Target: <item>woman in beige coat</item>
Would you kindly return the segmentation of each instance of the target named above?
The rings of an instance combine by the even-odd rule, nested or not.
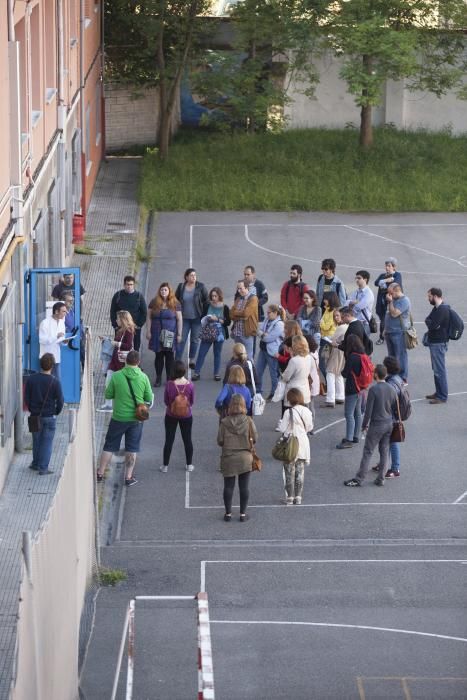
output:
[[[303,336],[294,336],[292,343],[292,357],[282,375],[282,379],[286,384],[284,406],[286,407],[290,406],[287,400],[287,393],[290,389],[295,388],[299,389],[303,395],[305,405],[309,404],[311,399],[310,384],[310,378],[312,358],[309,353],[309,349],[307,341]]]
[[[252,469],[252,446],[257,440],[257,432],[253,420],[248,416],[244,398],[239,394],[233,394],[229,404],[228,415],[220,421],[217,440],[222,449],[220,464],[220,470],[224,478],[224,487],[223,496],[225,508],[224,520],[230,523],[232,515],[232,502],[236,476],[238,476],[238,482],[240,497],[240,522],[247,520],[246,510],[249,497],[249,480]]]
[[[279,425],[283,434],[288,435],[293,434],[298,439],[298,454],[293,462],[283,464],[284,475],[285,505],[301,505],[302,501],[304,481],[304,467],[310,463],[310,446],[307,433],[313,430],[313,419],[311,411],[305,406],[302,392],[296,388],[292,388],[287,393],[287,401],[290,408],[286,410]]]
[[[340,310],[335,309],[333,313],[334,320],[337,326],[336,330],[331,337],[332,343],[328,361],[326,367],[326,382],[327,388],[326,401],[324,405],[327,408],[334,408],[335,404],[344,404],[345,396],[345,390],[344,379],[341,373],[345,363],[345,359],[343,351],[339,350],[338,346],[342,341],[349,325],[342,321]]]

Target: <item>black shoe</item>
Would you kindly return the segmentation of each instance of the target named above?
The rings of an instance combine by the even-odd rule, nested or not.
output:
[[[189,363],[189,368],[191,369],[195,369],[196,364],[194,360],[190,360]]]
[[[248,520],[249,518],[250,517],[246,514],[241,514],[239,518],[240,523],[241,522],[244,522]]]
[[[354,478],[346,481],[344,481],[344,485],[348,487],[361,487],[361,483],[357,480]]]
[[[128,488],[129,487],[134,485],[139,482],[133,477],[129,478],[131,479],[125,479],[125,484]]]
[[[96,473],[96,479],[97,483],[101,483],[104,479],[104,475],[102,475],[98,473]]]
[[[360,440],[359,439],[359,438],[354,437],[352,441],[354,444],[358,444]]]
[[[384,480],[377,478],[379,479],[375,479],[374,484],[378,486],[384,486]]]
[[[380,345],[384,344],[384,340],[383,338],[379,338],[376,342],[376,345]]]
[[[40,476],[45,475],[49,475],[54,473],[54,471],[49,469],[42,471],[38,470],[38,475]]]
[[[39,471],[39,469],[36,465],[32,464],[30,464],[29,467],[29,469],[35,471]]]
[[[271,402],[273,398],[274,394],[271,394],[266,397],[266,402]]]
[[[162,379],[159,377],[155,379],[154,386],[155,387],[160,387],[162,383]]]
[[[194,381],[198,381],[200,378],[200,374],[195,372],[193,372],[191,376],[191,380]]]
[[[231,522],[232,515],[230,512],[229,514],[225,513],[223,518],[225,522]]]
[[[348,440],[345,437],[341,442],[336,445],[336,449],[347,449],[352,447],[353,446],[353,442]]]

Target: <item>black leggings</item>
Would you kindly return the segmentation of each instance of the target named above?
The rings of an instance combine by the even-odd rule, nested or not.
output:
[[[184,418],[178,418],[167,415],[165,417],[165,442],[163,450],[163,465],[168,466],[178,424],[179,425],[182,438],[184,444],[186,459],[186,464],[189,465],[192,463],[193,451],[193,447],[191,435],[192,431],[192,417]]]
[[[238,481],[240,496],[240,513],[244,514],[248,505],[249,495],[249,480],[251,472],[247,472],[238,475]],[[231,513],[233,495],[235,484],[235,476],[224,477],[224,487],[223,496],[226,513]]]
[[[165,362],[165,365],[167,380],[171,379],[173,366],[174,362],[174,354],[173,350],[163,350],[155,353],[155,364],[156,378],[161,380]]]

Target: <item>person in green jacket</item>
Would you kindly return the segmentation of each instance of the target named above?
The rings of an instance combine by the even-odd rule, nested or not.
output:
[[[113,453],[120,449],[121,440],[125,435],[125,486],[132,486],[138,482],[133,475],[137,453],[139,452],[143,429],[143,423],[135,419],[135,399],[138,404],[145,403],[152,405],[154,397],[149,379],[139,367],[140,356],[137,351],[133,350],[128,353],[126,360],[126,366],[113,374],[105,390],[105,399],[113,399],[113,407],[112,416],[108,428],[97,474],[97,481],[101,482],[104,478],[106,470],[110,463]],[[134,394],[134,400],[130,387],[130,383]]]

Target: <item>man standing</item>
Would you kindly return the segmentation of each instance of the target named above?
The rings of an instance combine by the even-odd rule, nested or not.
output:
[[[379,486],[383,486],[389,460],[390,438],[393,426],[393,415],[396,411],[396,393],[393,387],[385,381],[387,373],[386,366],[379,364],[375,366],[374,377],[376,383],[371,386],[368,392],[366,407],[362,425],[362,431],[368,430],[366,437],[359,471],[353,479],[344,481],[344,485],[350,487],[360,487],[367,475],[372,454],[378,445],[380,455],[379,464],[379,471],[374,483]]]
[[[337,294],[341,306],[346,305],[346,293],[344,285],[337,275],[335,274],[336,264],[335,259],[323,259],[321,266],[322,273],[318,278],[316,291],[318,302],[323,310],[323,300],[326,296],[333,292]]]
[[[60,300],[65,292],[69,292],[74,296],[74,273],[64,273],[62,279],[54,287],[52,291],[52,298],[56,300]],[[80,283],[80,298],[86,293],[84,287]]]
[[[41,372],[31,375],[26,382],[25,391],[25,402],[31,415],[40,418],[40,430],[32,433],[33,445],[33,451],[32,462],[29,468],[35,471],[40,475],[47,475],[53,473],[49,468],[53,442],[56,426],[56,417],[62,411],[64,400],[60,382],[51,374],[55,363],[53,354],[45,352],[40,359]]]
[[[405,330],[409,328],[411,324],[411,316],[410,318],[411,306],[410,299],[404,295],[400,285],[397,283],[391,283],[388,288],[386,296],[387,308],[384,325],[384,332],[388,351],[388,355],[396,357],[399,363],[401,370],[401,376],[405,383],[408,381],[408,355],[405,340]]]
[[[300,307],[303,303],[303,296],[304,292],[309,291],[309,286],[302,281],[303,270],[299,264],[293,264],[290,269],[290,279],[284,283],[281,289],[281,306],[286,310],[288,318],[294,318]]]
[[[394,282],[398,284],[402,289],[402,278],[400,273],[396,271],[397,260],[392,256],[385,261],[385,272],[379,275],[374,283],[378,290],[377,295],[376,308],[376,312],[380,320],[380,331],[379,338],[376,342],[377,346],[384,343],[384,324],[387,307],[387,303],[386,296],[389,285]]]
[[[51,353],[54,359],[54,365],[52,369],[52,374],[60,381],[61,344],[68,342],[65,337],[66,328],[65,327],[65,319],[67,312],[66,305],[62,300],[54,304],[52,308],[52,316],[47,317],[40,323],[39,328],[40,358],[47,353]]]
[[[139,351],[141,343],[141,328],[145,325],[147,314],[147,304],[142,294],[135,289],[135,278],[130,275],[124,276],[124,288],[115,293],[111,301],[110,318],[113,328],[117,330],[117,323],[116,316],[118,311],[128,311],[130,314],[136,326],[134,338],[134,349]]]
[[[370,335],[370,330],[369,323],[372,316],[372,313],[374,301],[374,295],[372,291],[368,286],[370,275],[366,270],[361,270],[356,273],[356,278],[357,289],[351,293],[347,303],[353,310],[357,319],[361,321],[368,336]]]
[[[254,339],[256,336],[258,328],[258,297],[247,288],[244,280],[239,280],[237,284],[237,292],[238,296],[235,300],[230,312],[230,317],[233,323],[231,333],[234,342],[242,343],[246,348],[248,359],[253,360]]]
[[[373,351],[373,344],[370,338],[366,332],[363,323],[356,318],[354,309],[349,306],[341,308],[341,317],[344,324],[349,324],[342,341],[337,347],[344,352],[345,357],[347,357],[347,340],[351,335],[355,335],[362,341],[366,355],[371,355]]]
[[[244,282],[251,293],[255,290],[258,301],[258,309],[259,321],[263,321],[265,317],[263,307],[268,301],[268,292],[263,282],[256,278],[255,266],[247,265],[244,269]]]
[[[122,437],[125,436],[125,486],[132,486],[138,482],[133,475],[137,453],[139,452],[143,429],[143,423],[135,419],[135,399],[138,404],[146,403],[152,405],[154,398],[149,379],[139,368],[140,356],[138,352],[134,350],[128,353],[126,360],[126,366],[113,374],[105,390],[105,398],[113,401],[112,417],[109,424],[97,474],[97,481],[101,482],[105,476],[105,472],[110,463],[113,453],[119,450]],[[133,388],[134,399],[130,388]]]
[[[441,288],[433,288],[428,289],[428,301],[434,307],[426,319],[425,323],[428,329],[427,336],[427,341],[430,352],[431,362],[434,376],[435,388],[435,393],[426,396],[430,404],[435,404],[446,403],[448,399],[448,389],[447,372],[445,364],[445,356],[448,349],[450,317],[450,308],[443,301]]]

